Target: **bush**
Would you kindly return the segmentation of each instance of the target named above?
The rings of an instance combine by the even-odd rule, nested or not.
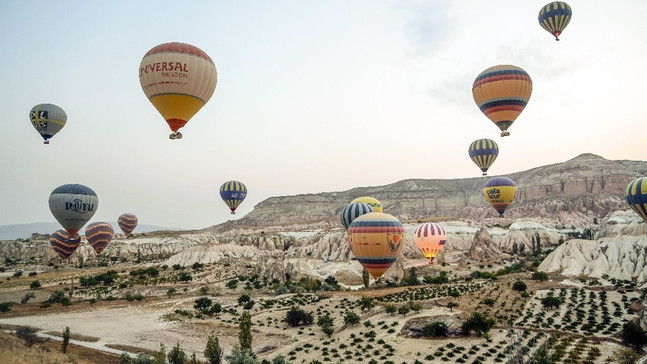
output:
[[[527,288],[527,286],[523,281],[519,280],[516,280],[512,286],[512,289],[519,292],[525,292]]]
[[[20,326],[16,331],[16,335],[20,338],[24,340],[27,346],[31,346],[35,343],[39,342],[42,340],[36,335],[36,330],[30,327],[26,326]]]
[[[177,343],[175,347],[174,346],[168,354],[167,357],[169,364],[185,364],[187,357],[184,351],[180,348],[179,343]]]
[[[344,323],[348,325],[353,325],[359,323],[360,319],[360,316],[356,313],[352,311],[347,311],[344,315]]]
[[[308,325],[312,324],[313,320],[313,316],[311,312],[307,312],[293,305],[290,310],[286,314],[285,321],[289,326],[294,327],[301,325]]]
[[[432,322],[427,324],[422,328],[423,336],[428,337],[434,337],[447,336],[448,332],[448,326],[443,322]]]

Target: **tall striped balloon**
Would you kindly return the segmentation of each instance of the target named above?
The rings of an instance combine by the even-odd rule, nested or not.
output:
[[[365,196],[363,197],[359,197],[352,200],[351,203],[353,203],[360,202],[365,203],[372,207],[375,211],[379,213],[383,212],[383,208],[381,202],[377,199],[373,197]]]
[[[114,237],[114,230],[111,224],[104,222],[93,222],[88,225],[85,230],[85,235],[88,242],[92,247],[95,251],[98,256],[101,253]]]
[[[136,227],[138,223],[138,219],[136,215],[131,213],[124,213],[118,217],[118,224],[120,228],[126,236],[130,236],[132,232]]]
[[[516,186],[513,180],[506,177],[494,177],[487,181],[483,189],[483,193],[485,198],[498,213],[499,213],[500,217],[503,216],[504,212],[513,201],[516,193]]]
[[[570,22],[572,15],[572,9],[568,4],[562,1],[554,1],[542,7],[538,16],[538,20],[543,29],[544,29],[554,36],[556,41],[559,41],[559,36]]]
[[[630,182],[626,189],[625,195],[628,205],[639,215],[647,222],[647,177],[640,177]]]
[[[247,189],[245,185],[241,182],[232,180],[233,181],[228,181],[222,184],[220,190],[220,194],[222,199],[231,210],[231,214],[235,214],[235,211],[242,202],[246,197],[247,193]]]
[[[78,247],[81,243],[81,239],[80,235],[76,235],[72,236],[67,231],[63,230],[59,230],[50,235],[50,244],[56,253],[64,260],[70,257]]]
[[[384,213],[372,212],[357,217],[350,225],[347,231],[347,242],[349,242],[353,253],[355,257],[359,262],[371,275],[375,280],[383,275],[395,261],[404,247],[406,234],[403,225],[398,219],[391,215]]]
[[[479,139],[472,142],[468,148],[468,152],[471,159],[481,170],[483,172],[483,176],[487,176],[487,171],[495,161],[497,157],[499,152],[499,148],[496,142],[490,139]]]
[[[376,211],[369,205],[365,203],[359,202],[349,203],[342,211],[341,214],[341,222],[346,230],[354,220],[358,217],[367,213],[374,212]]]
[[[182,135],[178,131],[207,103],[214,93],[217,82],[217,73],[214,62],[204,51],[192,45],[178,42],[159,44],[147,52],[141,61],[139,69],[139,77],[141,86],[146,96],[164,118],[173,132],[169,137],[173,139],[181,139]]]
[[[498,65],[487,69],[480,73],[474,81],[472,90],[474,100],[481,111],[493,122],[498,126],[501,131],[501,136],[505,136],[509,135],[508,129],[513,123],[526,106],[532,93],[532,81],[528,73],[519,67],[511,65]]]
[[[96,193],[89,187],[79,184],[68,184],[57,187],[50,195],[49,200],[49,206],[52,213],[56,219],[71,236],[75,236],[78,232],[92,217],[95,213],[98,206],[98,198]]]
[[[44,144],[49,144],[49,139],[59,132],[65,125],[67,120],[67,116],[64,110],[59,106],[51,104],[38,104],[31,109],[29,115],[31,123],[44,140]]]
[[[447,240],[447,236],[444,228],[440,224],[428,222],[421,225],[414,231],[414,241],[416,245],[421,252],[431,263],[445,245]]]

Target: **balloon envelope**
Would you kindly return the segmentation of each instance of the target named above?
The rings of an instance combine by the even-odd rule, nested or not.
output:
[[[374,212],[376,211],[369,205],[365,203],[361,202],[353,202],[344,207],[341,213],[341,222],[345,229],[348,229],[349,225],[358,217],[367,213]]]
[[[29,114],[31,123],[44,140],[44,144],[49,144],[49,139],[59,132],[64,126],[66,124],[67,116],[64,110],[57,105],[49,104],[38,104],[31,109]]]
[[[375,211],[375,212],[382,213],[383,211],[382,205],[380,201],[375,198],[366,196],[364,197],[358,197],[351,201],[351,203],[360,202],[366,203],[367,204],[372,207]]]
[[[404,247],[406,234],[403,225],[398,219],[391,215],[384,213],[372,212],[360,216],[351,223],[347,231],[347,240],[351,245],[352,252],[361,265],[376,279],[382,276],[389,268],[393,264]]]
[[[543,29],[544,29],[554,36],[556,41],[559,41],[559,36],[570,22],[572,14],[572,9],[567,3],[560,1],[554,1],[542,7],[539,13],[538,20]]]
[[[136,227],[138,223],[138,219],[137,216],[131,213],[125,213],[121,215],[120,215],[118,219],[118,224],[120,228],[126,236],[129,236]]]
[[[647,177],[640,177],[630,182],[626,189],[625,197],[628,204],[631,208],[647,222]]]
[[[487,171],[495,161],[497,157],[499,152],[499,148],[496,142],[490,139],[478,139],[471,143],[468,149],[468,152],[471,159],[481,170],[483,172],[483,176],[487,175]]]
[[[63,260],[64,260],[70,257],[76,249],[77,249],[81,242],[81,238],[79,235],[71,236],[67,231],[63,230],[58,230],[51,235],[50,240],[50,244]]]
[[[170,139],[178,139],[182,136],[178,131],[207,103],[214,93],[217,81],[217,73],[214,63],[206,53],[194,45],[176,42],[159,44],[147,52],[140,63],[139,74],[140,84],[146,96],[164,118],[173,132]]]
[[[220,194],[222,199],[231,210],[231,214],[235,214],[235,211],[245,198],[247,194],[247,189],[245,185],[241,182],[232,180],[222,184],[220,190]]]
[[[502,217],[504,212],[514,199],[516,191],[516,185],[511,179],[504,177],[494,177],[487,181],[483,189],[483,193],[487,201],[496,209]]]
[[[114,236],[114,230],[111,224],[104,222],[93,222],[88,225],[85,230],[85,235],[88,242],[92,247],[95,251],[98,256],[110,242]]]
[[[501,136],[509,135],[508,129],[523,110],[528,102],[532,92],[532,81],[528,73],[519,67],[511,65],[498,65],[487,69],[479,74],[474,82],[472,91],[474,100],[481,111],[493,122],[501,129]]]
[[[67,232],[72,236],[76,235],[79,230],[92,218],[98,206],[98,198],[95,192],[89,187],[79,184],[68,184],[57,187],[50,195],[49,200],[49,206],[52,213],[56,219]]]
[[[414,231],[414,241],[418,248],[424,256],[432,262],[437,254],[442,250],[447,240],[445,229],[439,224],[429,222],[421,225]]]

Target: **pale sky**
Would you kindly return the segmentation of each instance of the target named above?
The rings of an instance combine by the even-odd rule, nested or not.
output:
[[[355,187],[378,186],[412,178],[441,179],[479,177],[481,173],[468,157],[467,148],[475,138],[494,138],[501,152],[488,174],[494,176],[565,161],[583,153],[594,153],[609,159],[645,160],[647,148],[644,138],[647,85],[647,1],[569,0],[574,17],[558,42],[537,23],[538,12],[548,1],[493,0],[429,1],[382,0],[270,1],[0,1],[1,101],[3,116],[0,126],[0,212],[0,225],[54,221],[48,206],[49,193],[61,184],[78,183],[91,187],[99,195],[99,207],[92,221],[115,221],[122,212],[136,213],[140,223],[179,228],[202,228],[243,216],[268,197],[347,190]],[[218,69],[218,83],[213,97],[182,130],[183,140],[168,140],[169,127],[142,92],[138,76],[139,61],[150,48],[165,42],[189,42],[209,54]],[[526,108],[509,130],[512,135],[501,139],[498,128],[480,111],[472,99],[471,86],[478,73],[497,64],[512,64],[527,70],[533,81],[533,93]],[[54,103],[68,114],[67,125],[46,146],[28,119],[29,110],[38,103]],[[245,182],[249,194],[233,216],[218,195],[221,183],[233,179]]]

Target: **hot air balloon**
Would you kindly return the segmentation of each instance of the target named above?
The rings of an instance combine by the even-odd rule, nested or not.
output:
[[[554,36],[556,41],[559,41],[559,36],[570,22],[572,14],[571,8],[567,3],[560,1],[554,1],[542,7],[539,13],[538,20],[541,26],[547,31]]]
[[[222,184],[220,190],[220,194],[222,199],[227,205],[231,209],[231,214],[235,214],[235,211],[245,198],[247,194],[247,189],[245,185],[241,182],[232,180],[233,181],[228,181]]]
[[[366,197],[358,197],[351,201],[351,203],[362,202],[367,204],[372,207],[375,211],[375,212],[382,213],[383,211],[382,205],[380,201],[372,197],[364,196]]]
[[[203,50],[189,44],[173,42],[157,45],[147,52],[140,63],[139,76],[141,86],[145,94],[166,121],[173,132],[168,138],[173,139],[181,139],[182,135],[178,130],[186,124],[210,99],[214,93],[217,81],[217,72],[213,61]]]
[[[473,162],[480,168],[483,173],[483,177],[487,175],[487,171],[497,158],[499,150],[497,143],[490,139],[478,139],[471,143],[468,150],[469,155]]]
[[[66,124],[67,116],[64,110],[58,106],[51,104],[38,104],[31,109],[29,116],[32,124],[44,140],[44,144],[49,144],[49,139],[59,132],[64,126]]]
[[[367,213],[374,212],[376,211],[369,205],[365,203],[361,202],[353,202],[344,207],[341,213],[341,221],[345,229],[348,229],[349,225],[358,217]]]
[[[104,222],[93,222],[88,225],[85,230],[85,235],[88,242],[92,247],[95,251],[98,256],[110,242],[114,236],[114,230],[111,224]]]
[[[446,232],[442,226],[438,224],[429,222],[421,225],[414,231],[414,241],[418,248],[427,259],[432,263],[435,257],[443,248],[447,240]]]
[[[628,204],[631,208],[647,222],[647,177],[640,177],[630,182],[626,189],[625,197]]]
[[[384,213],[372,212],[357,217],[350,225],[347,231],[347,240],[351,245],[352,252],[361,265],[376,279],[382,276],[394,262],[404,247],[406,234],[403,225],[398,219],[391,215]]]
[[[501,129],[501,136],[505,136],[509,135],[508,129],[523,110],[525,107],[531,95],[532,89],[532,81],[529,75],[522,69],[516,66],[510,65],[498,65],[487,69],[477,76],[472,89],[474,101],[483,113]]]
[[[138,219],[137,216],[131,213],[125,213],[121,215],[120,215],[118,219],[118,224],[120,228],[126,236],[129,236],[136,227],[138,223]]]
[[[67,231],[63,230],[58,230],[51,235],[50,240],[50,244],[54,250],[58,253],[60,257],[64,260],[70,257],[78,247],[81,243],[81,239],[80,235],[71,236]]]
[[[98,198],[95,192],[89,187],[79,184],[68,184],[57,187],[49,196],[49,206],[52,213],[56,219],[69,234],[74,237],[78,232],[92,217],[98,207]]]
[[[494,177],[487,181],[483,189],[483,193],[486,199],[499,213],[500,217],[502,217],[505,210],[514,199],[516,191],[516,185],[511,179],[504,177]]]

